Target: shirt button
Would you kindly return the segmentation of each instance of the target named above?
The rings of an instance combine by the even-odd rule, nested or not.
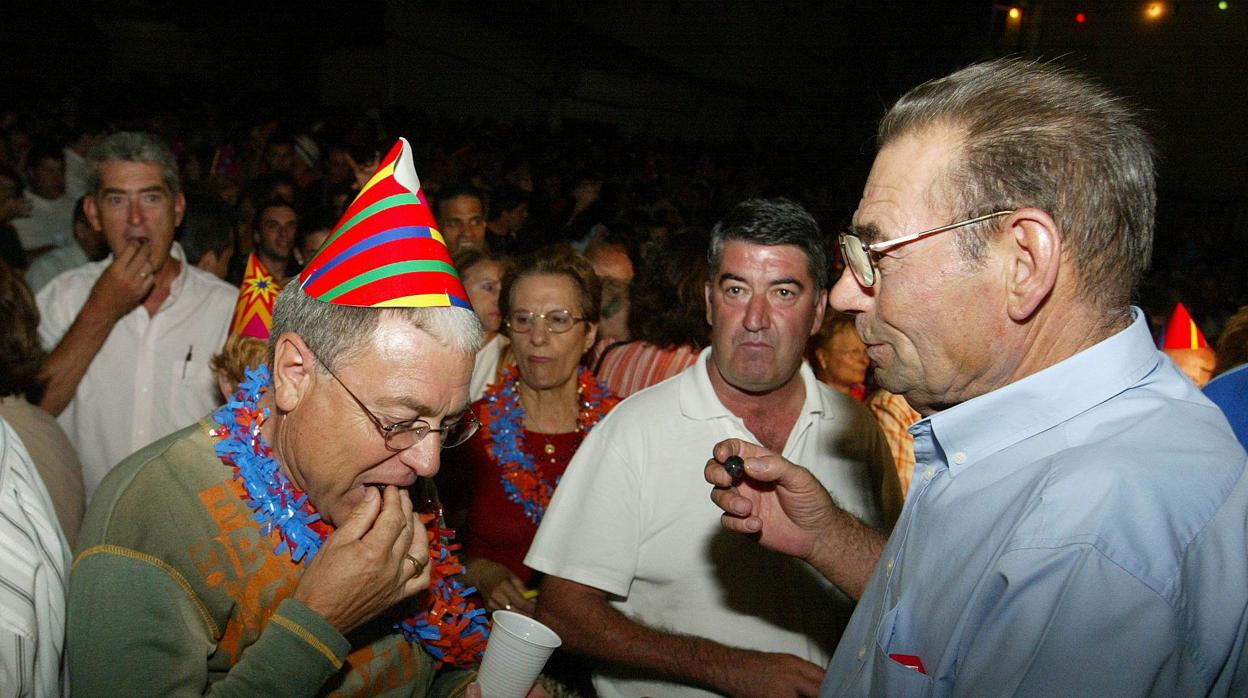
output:
[[[886,563],[886,573],[888,573],[892,571],[894,565],[894,561],[895,560],[891,559]]]
[[[935,471],[934,467],[929,466],[924,470],[923,475],[925,481],[930,481],[934,477]]]
[[[960,465],[965,463],[967,459],[966,453],[960,451],[954,454],[953,459],[955,463]]]
[[[857,654],[858,659],[860,660],[864,658],[866,653],[866,647],[864,646],[859,649],[859,650]]]

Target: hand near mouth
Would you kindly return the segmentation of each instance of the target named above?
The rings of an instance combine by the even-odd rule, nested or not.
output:
[[[329,536],[302,576],[293,596],[345,634],[400,602],[427,588],[431,577],[427,534],[414,511],[408,491],[394,486],[386,486],[380,495],[374,487],[367,487],[364,500],[355,508],[345,522]]]
[[[155,285],[155,273],[148,253],[146,241],[130,240],[96,282],[87,301],[93,316],[104,317],[115,323],[144,301]]]

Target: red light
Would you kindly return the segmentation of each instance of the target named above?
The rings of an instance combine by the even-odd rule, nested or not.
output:
[[[1086,22],[1086,15],[1081,12],[1075,15],[1075,21],[1081,24]]]

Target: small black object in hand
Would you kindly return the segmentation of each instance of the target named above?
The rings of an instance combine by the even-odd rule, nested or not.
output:
[[[734,480],[742,478],[745,473],[745,466],[744,461],[740,456],[735,455],[727,457],[723,462],[723,466],[725,470]]]

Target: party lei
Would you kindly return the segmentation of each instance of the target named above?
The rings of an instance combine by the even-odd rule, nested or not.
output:
[[[540,523],[560,478],[552,482],[544,477],[540,467],[522,447],[522,436],[525,413],[518,390],[519,371],[514,365],[502,379],[489,388],[483,396],[487,405],[482,421],[481,433],[491,455],[501,470],[501,482],[509,500],[522,506],[526,517],[536,525]],[[583,436],[620,401],[586,369],[581,368],[578,375],[578,398],[580,405],[578,416],[578,429]]]
[[[247,493],[247,502],[265,537],[275,530],[281,539],[274,552],[280,555],[289,551],[294,562],[306,564],[315,556],[333,528],[321,519],[304,492],[299,490],[282,474],[269,446],[262,437],[260,428],[269,415],[258,407],[259,399],[271,386],[267,366],[246,371],[246,378],[230,401],[214,413],[214,419],[221,427],[210,432],[219,439],[215,452],[224,463],[233,467],[236,478],[241,478]],[[463,667],[478,664],[490,632],[487,612],[466,600],[476,589],[464,585],[458,577],[465,571],[453,553],[461,547],[454,540],[454,531],[442,526],[441,510],[420,513],[420,520],[426,527],[429,540],[431,583],[422,603],[424,611],[397,620],[394,626],[410,642],[419,642],[434,659],[436,666],[449,665]]]

